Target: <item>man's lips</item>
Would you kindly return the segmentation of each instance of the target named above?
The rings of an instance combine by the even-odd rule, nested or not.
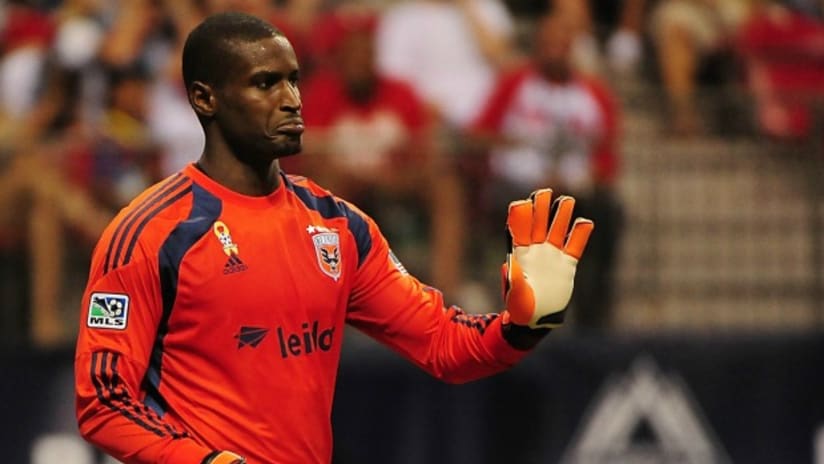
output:
[[[280,134],[295,135],[301,135],[305,129],[303,120],[299,119],[291,120],[280,124],[275,128],[275,132]]]

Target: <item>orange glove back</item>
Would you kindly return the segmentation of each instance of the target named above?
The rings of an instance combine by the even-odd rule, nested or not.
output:
[[[511,249],[502,268],[506,308],[510,322],[535,329],[540,328],[556,328],[563,324],[567,306],[572,294],[577,264],[583,253],[594,226],[592,220],[577,218],[569,230],[575,201],[571,196],[561,196],[551,203],[552,189],[542,189],[532,193],[529,200],[521,200],[510,203],[508,212],[507,229],[511,239]],[[555,213],[550,225],[549,220],[552,209]]]

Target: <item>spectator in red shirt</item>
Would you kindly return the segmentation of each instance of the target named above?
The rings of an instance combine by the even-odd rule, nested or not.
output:
[[[776,138],[791,139],[808,136],[814,126],[814,105],[820,105],[824,96],[824,22],[804,13],[775,4],[763,5],[743,26],[738,37],[739,52],[742,57],[748,85],[754,96],[756,109],[755,114],[757,128],[767,134]]]
[[[338,13],[325,20],[327,35],[336,35],[332,66],[318,72],[304,87],[304,113],[307,126],[306,148],[309,155],[298,160],[284,160],[285,167],[297,161],[305,163],[304,169],[335,191],[354,201],[389,227],[386,231],[401,256],[424,256],[417,249],[425,244],[427,231],[421,230],[419,224],[428,222],[432,260],[421,260],[417,266],[414,259],[406,259],[408,266],[426,276],[448,295],[458,283],[460,264],[460,220],[456,214],[461,196],[455,173],[440,162],[431,135],[431,121],[424,105],[407,83],[381,75],[376,69],[374,47],[375,16],[357,13]],[[427,262],[430,269],[415,269]]]
[[[575,314],[580,327],[604,328],[607,324],[612,302],[612,275],[615,252],[620,230],[621,212],[613,188],[617,173],[618,109],[610,92],[602,82],[576,74],[572,65],[572,46],[575,36],[575,29],[563,12],[555,12],[540,19],[537,24],[531,62],[501,78],[473,131],[473,139],[489,149],[489,170],[492,180],[485,183],[484,198],[493,224],[501,219],[494,214],[502,209],[502,199],[529,192],[544,185],[558,186],[559,190],[576,197],[579,207],[597,222],[598,227],[590,239],[590,255],[580,264],[576,278]]]

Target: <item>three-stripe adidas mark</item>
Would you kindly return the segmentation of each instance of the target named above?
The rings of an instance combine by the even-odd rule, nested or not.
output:
[[[229,258],[224,266],[223,273],[225,274],[229,274],[243,271],[247,269],[247,267],[237,255],[231,254]]]

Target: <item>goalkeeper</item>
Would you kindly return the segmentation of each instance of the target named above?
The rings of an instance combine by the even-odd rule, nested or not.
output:
[[[348,324],[368,334],[439,379],[463,383],[505,370],[523,358],[550,329],[562,325],[577,265],[594,225],[589,220],[573,219],[574,199],[543,190],[510,205],[507,225],[512,245],[504,266],[505,309],[501,314],[469,315],[445,304],[439,291],[426,287],[403,269],[374,222],[360,210],[304,178],[289,176],[280,171],[278,158],[300,153],[303,128],[297,59],[289,41],[268,23],[242,13],[226,13],[209,17],[189,34],[183,52],[183,74],[189,100],[203,127],[206,145],[199,160],[135,198],[109,225],[95,249],[83,302],[75,361],[77,418],[82,436],[125,464],[329,463],[333,447],[330,418],[344,325]]]

